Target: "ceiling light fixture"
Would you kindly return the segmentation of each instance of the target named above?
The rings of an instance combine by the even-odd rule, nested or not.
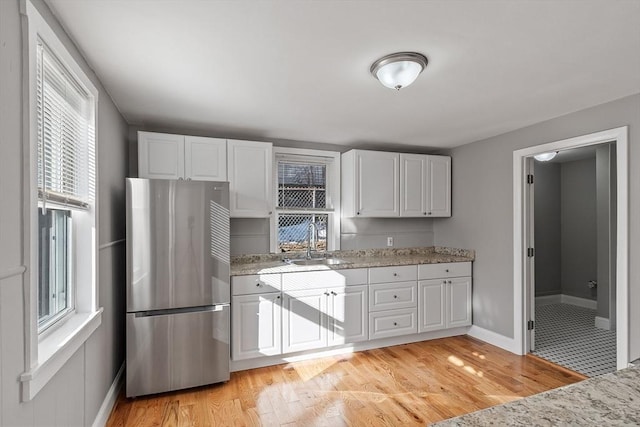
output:
[[[428,61],[426,57],[420,53],[410,52],[400,52],[384,56],[373,63],[370,69],[371,74],[377,79],[386,87],[399,90],[413,83],[421,72],[426,68]]]
[[[534,156],[535,159],[539,161],[543,161],[543,162],[552,160],[558,153],[558,151],[553,151],[551,152],[547,152],[535,155]]]

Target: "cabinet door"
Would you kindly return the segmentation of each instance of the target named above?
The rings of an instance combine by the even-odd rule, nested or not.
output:
[[[433,156],[429,155],[428,157],[427,204],[427,215],[434,217],[451,217],[451,158],[447,156]]]
[[[399,154],[395,153],[357,150],[355,155],[356,167],[356,215],[360,217],[399,217]]]
[[[427,160],[428,156],[416,154],[400,154],[400,216],[409,217],[418,217],[427,216],[426,200],[427,196]]]
[[[447,327],[450,328],[461,326],[468,326],[472,324],[471,313],[471,277],[461,277],[447,280]]]
[[[232,297],[232,360],[239,360],[281,354],[281,293],[276,293],[236,296]]]
[[[180,135],[146,132],[138,132],[139,178],[162,179],[177,179],[184,178],[184,136]]]
[[[331,346],[368,340],[367,289],[367,285],[354,286],[330,289],[328,313],[328,345]]]
[[[226,140],[222,139],[201,137],[185,136],[185,178],[188,179],[204,181],[227,181],[227,167]]]
[[[446,326],[445,314],[446,308],[446,280],[442,279],[432,279],[418,282],[419,301],[418,312],[419,317],[418,324],[418,331],[419,333],[444,329]]]
[[[233,140],[228,140],[227,144],[228,166],[228,175],[230,186],[230,217],[269,217],[272,212],[272,144],[260,142]]]
[[[287,353],[325,347],[327,344],[327,317],[326,313],[327,305],[327,301],[329,293],[325,290],[319,290],[315,290],[295,291],[289,292],[283,296],[283,353]]]

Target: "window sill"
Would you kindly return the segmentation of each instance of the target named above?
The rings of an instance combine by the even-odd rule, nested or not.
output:
[[[39,342],[38,347],[38,360],[36,365],[19,376],[22,384],[22,402],[31,401],[36,395],[85,342],[101,324],[101,317],[103,309],[99,308],[96,312],[88,313],[78,313],[72,316],[62,325]]]

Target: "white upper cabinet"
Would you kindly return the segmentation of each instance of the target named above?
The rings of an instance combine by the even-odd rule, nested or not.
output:
[[[227,161],[230,186],[230,217],[269,217],[273,212],[272,203],[272,143],[236,140],[227,140]]]
[[[227,181],[226,160],[226,140],[222,139],[147,132],[138,132],[139,175],[141,178],[160,179],[181,179],[205,181]]]
[[[184,178],[184,136],[179,135],[145,132],[138,132],[139,175],[141,178],[160,179],[177,179]]]
[[[403,154],[400,154],[400,216],[413,217],[427,216],[427,171],[428,165],[427,156],[418,154]]]
[[[399,154],[386,152],[359,150],[352,150],[342,155],[342,180],[343,212],[346,217],[399,217]]]
[[[428,192],[427,201],[427,215],[435,217],[451,217],[451,158],[448,156],[436,156],[430,155],[426,157],[428,162],[427,175],[427,188]]]
[[[357,150],[352,150],[342,155],[342,178],[343,216],[351,217],[451,217],[451,158],[447,156],[439,156]]]
[[[227,181],[227,143],[225,139],[221,139],[201,137],[185,136],[185,178],[189,178],[195,180],[218,181]]]

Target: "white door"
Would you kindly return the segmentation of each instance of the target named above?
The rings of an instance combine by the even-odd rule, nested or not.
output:
[[[471,277],[460,277],[447,280],[447,327],[450,328],[462,326],[467,326],[471,325]]]
[[[272,144],[260,142],[233,140],[227,140],[228,174],[230,186],[230,217],[269,217],[272,212]]]
[[[327,317],[326,313],[328,294],[326,290],[315,290],[293,291],[286,293],[283,297],[283,353],[287,353],[318,348],[327,347]]]
[[[356,155],[356,189],[357,193],[356,200],[356,215],[362,217],[399,217],[399,154],[395,153],[357,150]]]
[[[227,181],[227,166],[226,139],[186,136],[185,139],[185,178],[194,180],[205,181]]]
[[[427,216],[438,217],[451,217],[451,158],[448,156],[436,156],[428,155],[428,175]]]
[[[447,285],[445,279],[432,279],[418,282],[419,303],[418,310],[419,321],[418,319],[418,333],[439,330],[446,328],[446,291]]]
[[[368,340],[367,289],[368,291],[368,285],[353,286],[330,289],[330,293],[328,311],[328,345],[331,346]]]
[[[139,177],[153,179],[179,179],[184,178],[184,136],[180,135],[146,132],[138,132]]]
[[[240,360],[281,354],[281,293],[274,293],[236,296],[232,297],[232,322],[231,326],[232,332],[232,360]]]
[[[427,215],[426,203],[427,191],[426,185],[427,183],[427,160],[428,156],[416,154],[400,154],[400,216],[409,217],[421,217]]]

